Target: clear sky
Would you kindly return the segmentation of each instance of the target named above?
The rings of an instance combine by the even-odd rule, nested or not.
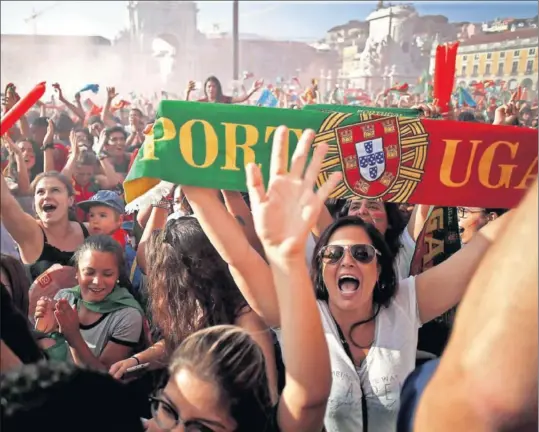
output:
[[[100,35],[110,39],[127,26],[127,1],[1,1],[1,21],[0,26],[2,34],[32,34],[35,29],[38,34],[81,35]],[[263,37],[296,40],[316,40],[322,38],[328,29],[353,19],[363,20],[376,6],[377,1],[319,2],[300,1],[268,2],[258,1],[254,2],[241,0],[240,5],[240,33],[259,34]],[[411,1],[420,14],[441,14],[446,16],[452,21],[467,21],[478,22],[489,21],[499,17],[527,18],[537,15],[538,9],[537,0],[527,1],[506,0],[500,1]],[[198,26],[201,31],[211,31],[215,23],[220,26],[221,31],[230,31],[232,26],[232,1],[196,1],[199,8]],[[38,12],[42,12],[35,21],[25,22],[25,19]]]

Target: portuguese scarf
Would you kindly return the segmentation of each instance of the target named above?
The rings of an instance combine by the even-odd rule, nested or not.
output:
[[[529,184],[537,177],[538,139],[536,129],[440,120],[374,115],[370,112],[353,107],[354,112],[321,111],[314,109],[299,110],[165,100],[160,103],[155,121],[124,183],[125,195],[131,209],[136,208],[135,200],[163,181],[171,183],[246,192],[245,165],[252,162],[260,164],[264,178],[268,181],[271,148],[273,133],[280,124],[289,127],[290,158],[302,132],[309,127],[317,132],[313,146],[326,141],[329,147],[317,184],[322,185],[333,171],[343,171],[343,180],[333,192],[331,198],[346,198],[358,197],[399,203],[406,202],[450,207],[459,206],[510,208],[517,205]]]

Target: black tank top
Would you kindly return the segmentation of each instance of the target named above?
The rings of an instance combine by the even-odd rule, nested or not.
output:
[[[26,266],[30,274],[32,282],[36,280],[39,276],[53,265],[58,264],[65,266],[73,266],[71,261],[75,251],[62,251],[48,243],[46,234],[42,227],[40,227],[43,233],[44,239],[44,243],[41,255],[34,263]],[[79,222],[85,240],[90,235],[84,224]]]

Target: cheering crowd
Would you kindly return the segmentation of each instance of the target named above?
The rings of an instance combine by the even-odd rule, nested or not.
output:
[[[104,107],[84,106],[80,93],[70,102],[55,83],[60,109],[40,102],[3,136],[0,202],[1,242],[1,422],[5,431],[61,430],[91,431],[287,432],[448,431],[537,431],[537,283],[538,189],[536,180],[516,210],[458,207],[462,248],[443,263],[410,277],[410,267],[417,241],[431,208],[365,200],[334,201],[327,198],[340,180],[340,172],[313,192],[328,146],[319,144],[308,162],[314,131],[304,132],[289,164],[286,127],[277,128],[273,140],[269,186],[265,188],[259,166],[246,166],[248,194],[180,185],[158,203],[127,215],[122,185],[154,119],[156,105],[138,100],[117,104],[116,88],[108,88]],[[516,98],[491,110],[492,124],[537,127],[537,106]],[[242,95],[226,96],[217,77],[208,77],[197,101],[207,103],[245,103],[263,88],[261,79]],[[297,101],[282,104],[293,109],[320,99],[315,82]],[[472,110],[452,110],[450,117],[460,121],[487,122]],[[4,93],[4,112],[10,111],[20,97],[11,83]],[[417,99],[415,107],[426,117],[438,116],[438,106]],[[458,306],[455,320],[440,330],[437,318]],[[385,93],[374,102],[381,107],[404,106]],[[423,337],[419,331],[436,322],[438,330]],[[185,98],[189,100],[195,88],[190,81]]]

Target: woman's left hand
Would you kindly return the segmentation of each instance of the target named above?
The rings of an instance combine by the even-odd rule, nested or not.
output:
[[[77,334],[80,335],[78,314],[75,305],[73,308],[66,299],[61,299],[57,302],[54,314],[57,321],[60,327],[60,332],[63,333],[69,343]]]
[[[342,173],[333,173],[325,184],[315,192],[314,188],[318,174],[328,148],[326,144],[320,144],[315,148],[312,159],[305,171],[305,167],[315,135],[314,131],[310,130],[305,131],[298,143],[288,169],[288,144],[289,130],[282,125],[275,131],[271,159],[269,188],[266,192],[260,168],[254,164],[247,166],[247,182],[255,227],[258,235],[263,244],[267,254],[279,257],[289,257],[299,254],[303,256],[308,235],[316,221],[326,199],[342,178]]]
[[[257,91],[261,89],[264,83],[264,81],[263,79],[259,79],[254,82],[252,86],[252,90],[253,92]]]

